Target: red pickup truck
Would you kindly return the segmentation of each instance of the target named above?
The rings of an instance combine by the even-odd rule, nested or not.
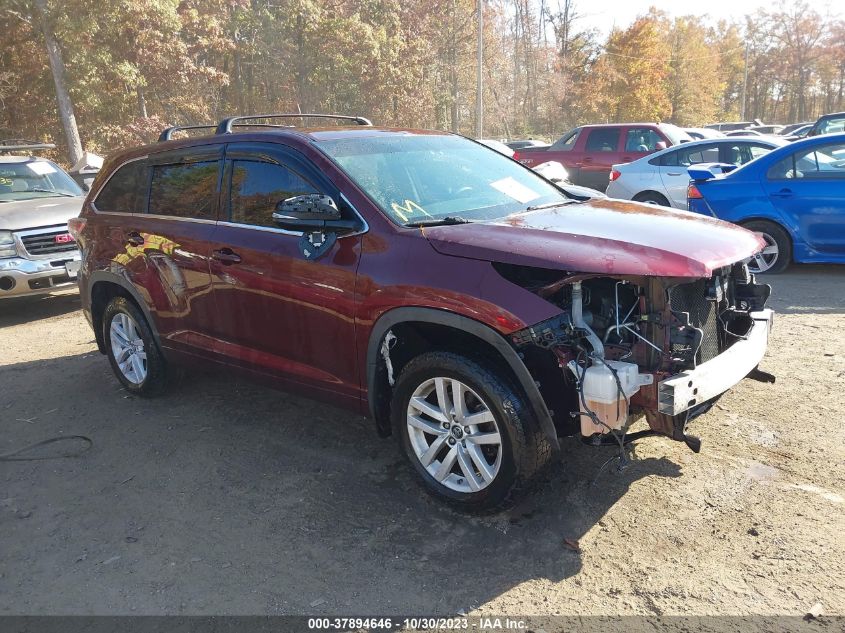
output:
[[[686,132],[674,125],[661,123],[628,123],[616,124],[585,125],[569,131],[548,148],[527,148],[518,150],[514,156],[516,160],[530,167],[549,161],[557,161],[563,164],[568,172],[571,183],[603,191],[607,188],[612,165],[631,162],[646,155],[673,145],[693,140]]]

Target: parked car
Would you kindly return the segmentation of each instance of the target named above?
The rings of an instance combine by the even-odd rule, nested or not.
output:
[[[518,149],[515,159],[530,167],[551,160],[561,162],[567,170],[572,183],[601,191],[607,188],[609,174],[613,164],[633,161],[666,147],[693,140],[682,129],[670,124],[633,123],[625,124],[587,125],[569,131],[550,147],[546,149]]]
[[[703,165],[688,168],[692,179],[688,194],[690,210],[736,223],[756,232],[765,240],[766,246],[751,262],[752,271],[775,273],[782,272],[791,262],[810,263],[845,263],[845,133],[800,140],[777,149],[760,158],[725,175],[720,175],[722,168]]]
[[[514,156],[514,150],[502,142],[494,139],[476,139],[476,141],[502,154],[511,158]]]
[[[807,127],[812,127],[813,122],[802,122],[800,123],[795,123],[784,126],[779,133],[782,136],[789,136],[797,132],[800,128]]]
[[[549,148],[551,144],[544,141],[533,139],[525,139],[521,140],[513,140],[505,143],[514,150],[518,150],[528,148]]]
[[[722,122],[711,124],[704,126],[707,128],[718,130],[724,132],[743,130],[755,125],[763,125],[763,122],[756,118],[754,121],[728,122]]]
[[[789,134],[784,136],[787,140],[792,141],[798,140],[807,137],[809,132],[813,126],[812,124],[808,124],[802,126],[795,129]]]
[[[741,136],[745,137],[750,136],[758,136],[756,137],[769,136],[753,129],[747,128],[749,129],[736,130],[725,132],[725,136],[732,137]]]
[[[845,129],[845,112],[833,113],[823,115],[815,122],[807,133],[807,136],[814,136],[837,133],[842,133]]]
[[[68,220],[79,215],[84,197],[82,190],[55,162],[19,153],[35,149],[44,149],[46,144],[19,143],[0,145],[0,299],[40,294],[56,290],[75,286],[80,257],[76,242],[68,231]]]
[[[289,115],[262,116],[259,129],[249,129],[250,116],[221,120],[214,135],[165,142],[116,154],[100,173],[73,228],[84,254],[80,280],[83,310],[121,385],[130,393],[149,397],[169,386],[168,373],[176,363],[193,362],[245,373],[372,417],[379,434],[395,436],[427,491],[466,510],[497,509],[533,484],[559,451],[559,435],[582,435],[593,444],[619,446],[650,433],[626,434],[628,422],[645,416],[652,432],[701,448],[686,426],[721,394],[754,370],[765,352],[772,312],[764,307],[770,288],[757,284],[742,262],[763,247],[755,234],[719,220],[622,201],[575,199],[522,165],[459,135],[372,127],[361,117],[338,117],[362,127],[291,128]]]
[[[746,129],[750,131],[764,135],[781,134],[781,133],[785,126],[777,124],[768,124],[766,125],[753,125]]]
[[[776,137],[721,137],[723,138],[696,141],[669,148],[627,164],[613,165],[606,194],[611,198],[626,199],[683,209],[687,209],[687,188],[689,181],[687,167],[701,163],[723,163],[735,165],[742,165],[776,148],[789,144],[787,140]]]
[[[693,140],[720,138],[725,136],[723,133],[717,130],[708,128],[682,128]]]

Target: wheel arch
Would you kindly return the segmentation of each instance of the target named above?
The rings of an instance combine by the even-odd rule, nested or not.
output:
[[[123,277],[107,271],[96,271],[88,278],[88,295],[86,303],[90,306],[91,321],[99,351],[105,354],[105,342],[103,338],[102,317],[103,311],[110,300],[116,296],[122,296],[134,302],[143,314],[153,334],[157,346],[161,349],[161,344],[158,332],[147,304],[143,299],[136,287]]]
[[[438,349],[438,345],[426,340],[427,335],[436,334],[439,342],[449,343],[448,349],[458,349],[469,355],[497,363],[511,374],[528,399],[529,404],[540,422],[542,430],[555,450],[560,449],[557,435],[551,415],[534,379],[523,361],[503,336],[487,325],[466,316],[438,309],[419,307],[400,307],[388,311],[377,320],[370,333],[367,350],[366,380],[369,411],[375,421],[379,435],[386,436],[391,433],[390,406],[392,387],[388,379],[387,366],[381,354],[382,345],[388,332],[411,339],[411,353],[399,358],[394,370],[394,378],[408,360],[414,356],[413,350]],[[418,336],[422,341],[413,339]]]
[[[668,197],[664,194],[658,191],[651,189],[647,189],[639,192],[632,197],[632,201],[643,202],[643,198],[651,195],[660,197],[665,200],[668,206],[671,207],[671,202]]]

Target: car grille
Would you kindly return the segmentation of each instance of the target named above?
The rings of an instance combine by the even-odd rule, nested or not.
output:
[[[23,235],[21,237],[21,241],[27,253],[32,256],[37,256],[72,252],[78,250],[78,246],[75,241],[63,242],[57,242],[57,237],[68,235],[68,228],[60,228],[46,231],[42,233]]]
[[[718,326],[715,302],[707,299],[707,280],[700,280],[696,282],[676,286],[670,289],[670,306],[673,311],[688,313],[690,325],[701,330],[703,334],[701,345],[696,355],[696,364],[701,364],[719,355],[719,343]]]

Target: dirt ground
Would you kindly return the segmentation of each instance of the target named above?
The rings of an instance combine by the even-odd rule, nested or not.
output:
[[[160,400],[129,397],[114,380],[72,293],[0,305],[0,453],[58,435],[89,435],[94,446],[78,458],[0,463],[0,614],[457,614],[730,614],[803,615],[818,601],[828,614],[845,614],[845,267],[797,267],[768,281],[774,285],[775,327],[763,368],[777,375],[776,385],[745,381],[692,425],[704,444],[700,455],[666,439],[647,439],[636,447],[636,461],[622,473],[598,469],[614,452],[564,441],[561,471],[539,492],[505,515],[471,519],[448,510],[421,492],[393,441],[378,439],[368,421],[324,405],[217,374],[193,374]],[[38,454],[72,449],[54,444]]]

